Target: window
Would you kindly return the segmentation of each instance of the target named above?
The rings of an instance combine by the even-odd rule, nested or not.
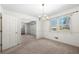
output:
[[[69,31],[70,29],[70,17],[68,16],[60,16],[62,17],[54,18],[50,19],[50,22],[51,30],[56,31]]]
[[[58,19],[54,18],[50,20],[51,28],[53,31],[56,31],[57,29],[56,25],[57,27],[57,20]]]

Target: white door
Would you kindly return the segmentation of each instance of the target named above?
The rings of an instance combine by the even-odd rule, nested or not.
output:
[[[17,45],[17,21],[16,23],[17,18],[10,15],[3,15],[3,49],[6,49],[14,46]]]
[[[9,34],[9,43],[10,47],[15,46],[13,45],[17,45],[17,25],[16,20],[18,20],[14,17],[9,15],[8,18],[9,16],[9,26],[8,30]]]

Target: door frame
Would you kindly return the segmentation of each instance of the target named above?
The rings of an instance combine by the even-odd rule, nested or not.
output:
[[[2,52],[2,13],[0,18],[1,20],[1,32],[0,30],[1,34],[1,54]]]

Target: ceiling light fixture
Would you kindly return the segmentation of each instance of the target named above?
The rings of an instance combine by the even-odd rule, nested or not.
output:
[[[42,13],[40,17],[39,18],[43,20],[48,20],[49,18],[45,13],[45,6],[46,6],[43,2],[42,7]]]

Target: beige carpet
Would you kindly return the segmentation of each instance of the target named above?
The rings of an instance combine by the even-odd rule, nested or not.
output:
[[[4,52],[4,53],[15,54],[74,54],[79,53],[79,48],[77,47],[76,47],[69,45],[58,42],[52,40],[44,39],[38,39],[40,40],[36,39],[35,38],[35,37],[28,35],[23,35],[22,38],[23,41],[22,44],[19,45]]]

